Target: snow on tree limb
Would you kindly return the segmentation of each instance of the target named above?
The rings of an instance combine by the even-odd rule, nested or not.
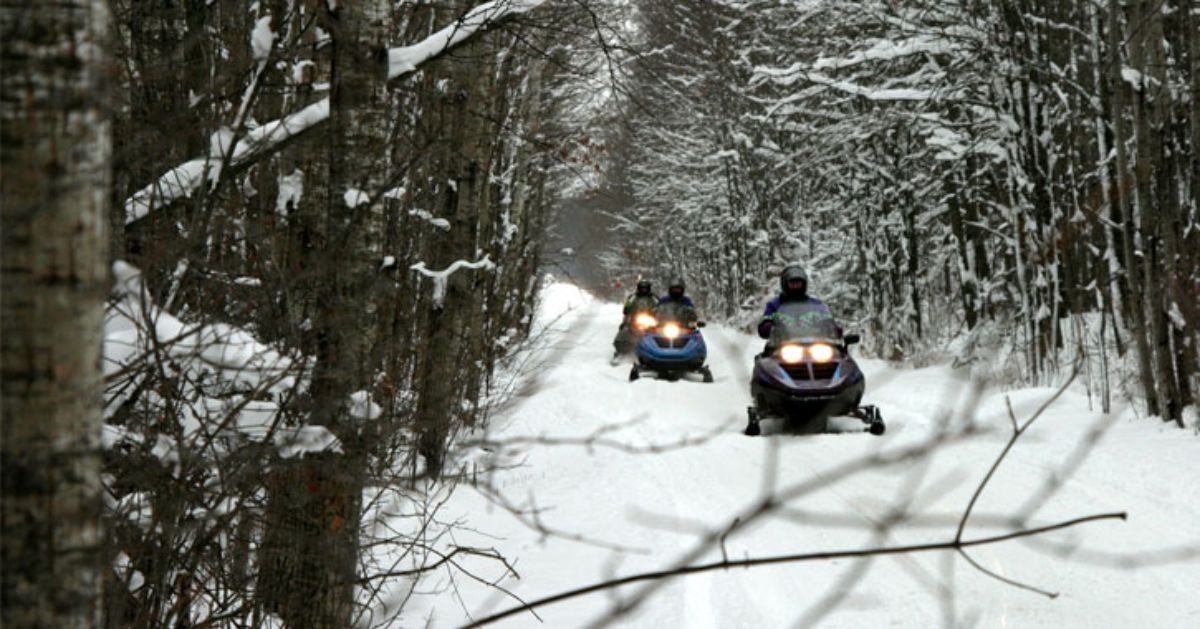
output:
[[[410,266],[410,269],[432,279],[434,284],[433,300],[435,309],[441,309],[444,303],[447,281],[452,274],[463,268],[492,270],[496,268],[495,262],[490,261],[490,255],[486,255],[476,262],[469,262],[465,260],[456,261],[442,271],[435,271],[429,270],[424,262],[419,262]]]
[[[542,4],[546,0],[491,0],[475,7],[453,23],[416,44],[390,49],[388,55],[388,79],[393,80],[411,73],[481,31],[486,30],[508,16],[525,12]],[[328,119],[330,109],[329,98],[324,98],[282,118],[269,122],[249,131],[236,145],[230,157],[228,166],[235,167],[249,163],[282,147],[285,142],[317,127]],[[190,195],[200,187],[207,165],[220,159],[218,155],[193,159],[170,169],[154,182],[134,193],[124,204],[126,225],[138,221],[154,210]]]
[[[802,75],[810,82],[829,87],[842,92],[863,97],[873,101],[924,101],[934,99],[938,94],[938,90],[903,88],[881,88],[865,87],[849,81],[835,79],[817,72],[809,72]]]
[[[884,39],[878,41],[868,49],[853,52],[843,57],[837,58],[821,57],[811,65],[814,70],[847,68],[871,61],[889,61],[904,57],[923,54],[933,54],[953,52],[961,49],[961,45],[945,38],[922,34],[918,36],[899,41]]]
[[[276,149],[285,141],[313,128],[329,118],[329,98],[324,98],[280,119],[269,122],[249,131],[236,145],[230,157],[230,166],[237,166]],[[199,188],[207,163],[220,158],[217,154],[207,157],[197,158],[175,167],[163,175],[154,183],[140,190],[125,201],[126,225],[145,217],[150,211],[189,195]]]
[[[493,0],[476,6],[460,19],[417,44],[390,49],[388,55],[389,65],[388,78],[393,79],[412,72],[421,64],[464,41],[480,30],[485,29],[499,20],[508,16],[525,12],[542,4],[546,0]]]

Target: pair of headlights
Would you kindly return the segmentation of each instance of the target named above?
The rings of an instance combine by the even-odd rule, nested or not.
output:
[[[654,316],[642,313],[636,316],[634,320],[634,326],[638,329],[644,331],[655,328],[658,324],[657,320]],[[679,337],[683,330],[681,326],[673,322],[669,322],[662,326],[661,332],[667,339],[674,339]]]
[[[804,358],[806,354],[810,357],[812,361],[822,363],[832,361],[836,355],[836,351],[831,345],[821,343],[806,346],[794,344],[786,344],[781,347],[779,354],[782,361],[788,364],[793,364],[801,362]]]

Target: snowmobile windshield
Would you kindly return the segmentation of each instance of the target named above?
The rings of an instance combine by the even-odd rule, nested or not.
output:
[[[771,345],[780,345],[787,342],[813,340],[838,341],[837,327],[831,313],[824,306],[806,302],[782,303],[774,314],[770,340]]]
[[[656,306],[655,315],[660,323],[674,322],[687,325],[693,324],[694,316],[692,308],[681,302],[669,301]]]

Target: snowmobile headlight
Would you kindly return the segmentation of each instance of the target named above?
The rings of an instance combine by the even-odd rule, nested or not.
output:
[[[681,331],[680,326],[674,323],[667,323],[663,328],[663,335],[670,339],[674,339],[679,336]]]
[[[635,321],[635,326],[639,329],[645,330],[646,329],[653,328],[657,323],[655,317],[649,314],[643,313],[636,316]]]
[[[780,350],[780,357],[784,363],[792,364],[800,362],[803,359],[804,351],[802,347],[798,345],[783,345]]]
[[[814,362],[829,362],[835,357],[835,351],[832,346],[825,344],[815,344],[809,347],[809,354]]]

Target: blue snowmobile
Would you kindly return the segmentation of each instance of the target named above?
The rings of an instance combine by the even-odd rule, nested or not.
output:
[[[849,353],[849,346],[861,340],[857,333],[841,336],[832,316],[826,308],[816,308],[805,302],[784,302],[775,313],[770,337],[763,353],[756,357],[751,384],[751,394],[755,405],[748,408],[748,424],[744,433],[752,437],[761,434],[760,420],[766,417],[781,417],[787,429],[803,434],[825,433],[830,417],[846,415],[860,419],[871,434],[882,435],[886,427],[877,407],[860,405],[865,387],[864,375]]]
[[[712,372],[705,364],[707,356],[707,348],[699,329],[705,326],[704,321],[689,321],[689,313],[683,305],[672,302],[659,304],[653,313],[654,321],[646,329],[635,350],[636,362],[630,370],[629,381],[636,381],[644,370],[653,372],[660,378],[675,382],[684,373],[700,373],[707,384],[713,382]]]

